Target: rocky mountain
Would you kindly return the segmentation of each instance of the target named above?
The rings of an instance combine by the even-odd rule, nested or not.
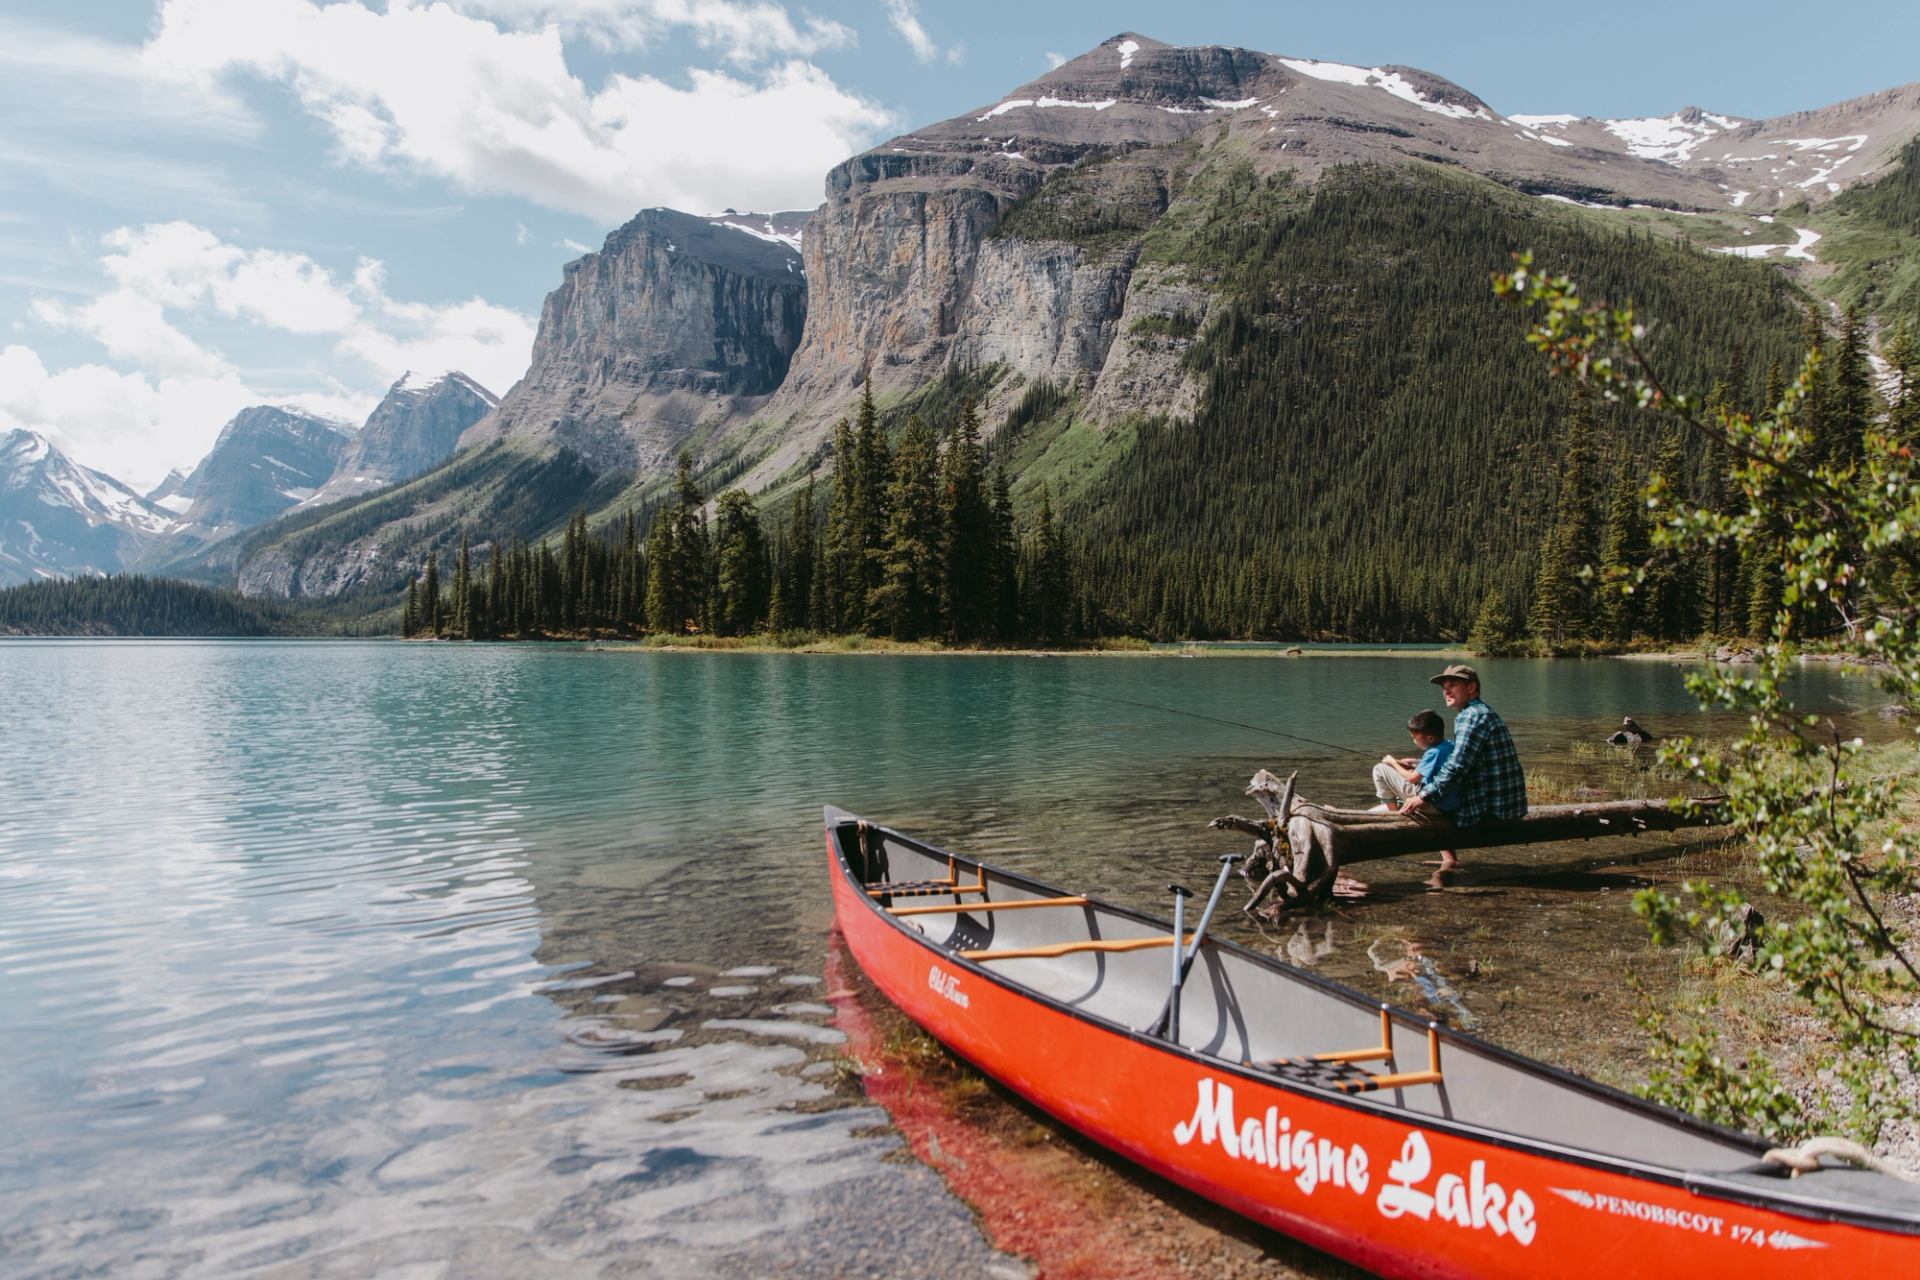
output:
[[[452,454],[463,433],[499,405],[499,399],[462,372],[448,372],[434,377],[408,373],[395,382],[341,455],[330,478],[299,506],[318,506],[348,498],[409,479],[439,464]]]
[[[173,515],[112,478],[73,462],[43,436],[28,430],[15,430],[0,438],[0,586],[39,579],[115,573],[173,525]]]
[[[1056,406],[1050,426],[1004,447],[1021,491],[1046,481],[1065,502],[1096,501],[1103,475],[1144,464],[1128,451],[1141,424],[1206,422],[1220,370],[1246,357],[1211,341],[1260,342],[1275,307],[1293,324],[1359,325],[1387,340],[1418,339],[1334,305],[1355,291],[1333,277],[1294,297],[1282,277],[1253,299],[1249,261],[1278,271],[1270,242],[1235,242],[1235,226],[1288,235],[1327,196],[1321,215],[1359,220],[1310,242],[1339,249],[1334,276],[1396,262],[1421,233],[1355,212],[1372,200],[1402,199],[1438,233],[1471,214],[1473,235],[1445,284],[1446,296],[1482,298],[1486,274],[1520,243],[1560,243],[1605,265],[1622,289],[1650,298],[1607,248],[1630,228],[1644,239],[1803,268],[1822,233],[1806,224],[1830,196],[1884,175],[1920,126],[1920,85],[1764,122],[1689,110],[1647,121],[1504,115],[1466,88],[1409,66],[1357,66],[1223,47],[1181,48],[1126,32],[1000,98],[852,157],[825,177],[825,203],[809,216],[645,211],[568,269],[544,309],[531,369],[442,467],[373,500],[277,526],[250,540],[238,572],[243,590],[324,593],[392,581],[459,534],[547,534],[576,506],[605,514],[649,499],[681,450],[690,450],[706,482],[777,495],[822,459],[834,420],[848,413],[868,377],[889,422],[917,409],[946,414],[962,394],[981,399],[986,430],[1032,419],[1029,402]],[[1771,275],[1703,270],[1701,306],[1764,298],[1778,328]],[[1321,460],[1341,455],[1343,422],[1303,422]],[[1503,538],[1531,526],[1533,499],[1520,495]],[[1632,252],[1655,277],[1679,278],[1664,256]]]
[[[219,548],[228,547],[235,535],[259,525],[314,496],[331,476],[353,437],[348,425],[293,409],[262,405],[244,409],[224,426],[207,456],[165,496],[168,505],[188,504],[166,536],[142,553],[137,568],[178,572],[196,566],[229,563]]]
[[[567,265],[561,285],[546,299],[528,372],[491,415],[463,439],[468,447],[506,440],[524,446],[566,446],[600,469],[661,469],[700,425],[747,418],[783,380],[806,318],[807,285],[800,253],[802,214],[723,214],[706,218],[655,208],[645,211],[608,236],[602,249]]]

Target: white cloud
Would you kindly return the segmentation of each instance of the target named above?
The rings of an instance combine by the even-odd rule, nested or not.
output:
[[[730,0],[455,0],[451,7],[462,12],[494,16],[517,28],[555,26],[570,38],[584,38],[606,49],[643,49],[676,31],[687,30],[702,47],[720,50],[730,61],[746,63],[777,57],[808,57],[825,50],[854,45],[855,33],[841,23],[808,15],[797,23],[783,6],[773,3]]]
[[[895,122],[884,109],[841,88],[823,70],[793,57],[744,75],[692,68],[683,84],[616,73],[592,92],[567,67],[562,24],[515,30],[441,4],[420,8],[397,0],[381,13],[353,0],[322,6],[310,0],[166,0],[146,55],[151,65],[192,83],[218,85],[228,75],[244,73],[287,84],[305,109],[331,129],[340,162],[425,172],[478,192],[519,195],[559,209],[618,223],[644,206],[790,208],[816,203],[822,174]],[[600,0],[568,11],[597,30],[616,31],[626,19],[692,30],[740,61],[749,54],[798,52],[812,39],[776,6],[701,0]],[[559,13],[559,6],[526,0],[475,0],[467,7],[529,21]]]
[[[918,61],[924,64],[931,63],[944,57],[950,62],[960,62],[963,52],[962,46],[956,45],[943,52],[938,43],[927,32],[918,15],[918,0],[885,0],[889,24],[908,46]]]
[[[36,298],[32,313],[45,324],[90,335],[115,359],[139,366],[138,374],[90,364],[49,372],[29,347],[8,347],[8,364],[0,373],[0,426],[32,426],[71,444],[76,458],[133,482],[152,483],[171,467],[193,465],[231,414],[250,403],[282,403],[361,421],[387,385],[403,373],[460,370],[502,393],[526,370],[536,329],[533,318],[478,298],[439,304],[402,300],[389,294],[383,264],[363,258],[346,282],[304,254],[237,246],[190,222],[117,229],[105,237],[101,267],[112,286],[84,302]],[[180,315],[197,322],[225,319],[302,338],[324,338],[335,355],[348,358],[363,375],[296,392],[262,393],[220,353],[200,345],[174,322]]]
[[[158,302],[121,288],[79,305],[48,298],[36,298],[31,307],[35,317],[51,327],[82,333],[100,342],[113,357],[166,375],[217,376],[232,370],[220,353],[206,349],[169,322]]]
[[[556,242],[556,247],[561,247],[580,255],[596,252],[594,248],[570,238],[563,238]]]
[[[136,45],[119,44],[0,15],[0,99],[10,115],[31,106],[39,119],[106,127],[116,136],[159,129],[245,140],[258,136],[263,126],[242,100],[217,83],[186,81],[156,73]]]
[[[515,245],[524,246],[529,242],[531,232],[524,223],[516,223],[515,232]]]
[[[1056,69],[1069,61],[1068,56],[1050,50],[1045,52],[1043,56],[1047,62],[1049,69]]]
[[[532,318],[476,297],[461,302],[439,305],[397,301],[387,294],[382,265],[368,259],[355,274],[355,287],[367,308],[362,320],[341,336],[337,349],[366,363],[387,383],[408,371],[426,374],[455,370],[465,372],[497,395],[505,393],[527,368],[536,331]]]
[[[50,372],[34,350],[12,344],[0,350],[0,431],[24,427],[43,433],[77,460],[143,490],[157,484],[169,469],[201,457],[211,445],[221,426],[242,408],[265,400],[230,372],[216,377],[166,377],[154,379],[92,363]]]

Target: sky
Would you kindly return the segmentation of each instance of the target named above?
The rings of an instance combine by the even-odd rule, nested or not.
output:
[[[1686,105],[1755,118],[1818,107],[1920,78],[1920,6],[1912,3],[1689,5],[1618,0],[1603,7],[1506,3],[1034,3],[892,0],[187,0],[0,0],[0,429],[38,429],[77,460],[144,490],[198,460],[233,413],[255,403],[289,404],[359,424],[399,375],[459,369],[503,394],[526,368],[542,300],[571,261],[640,209],[660,204],[693,212],[814,208],[832,165],[897,133],[1000,101],[1008,91],[1125,30],[1177,44],[1221,44],[1363,65],[1411,64],[1460,83],[1504,114],[1568,112],[1614,118],[1665,114]]]

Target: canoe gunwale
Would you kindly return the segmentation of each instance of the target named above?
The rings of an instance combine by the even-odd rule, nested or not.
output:
[[[1871,1227],[1920,1236],[1920,1217],[1793,1196],[1783,1175],[1780,1194],[1729,1180],[1727,1175],[1755,1172],[1771,1142],[1720,1126],[1491,1043],[1440,1022],[1439,1040],[1467,1047],[1507,1067],[1669,1125],[1750,1150],[1754,1165],[1724,1170],[1684,1169],[1570,1146],[1425,1112],[1410,1112],[1369,1095],[1316,1089],[1235,1060],[1191,1049],[1057,999],[934,942],[865,894],[839,833],[861,821],[852,813],[826,806],[826,833],[837,869],[869,913],[943,965],[959,968],[978,980],[1149,1049],[1174,1055],[1209,1070],[1324,1104],[1420,1127],[1504,1149],[1683,1189],[1704,1197],[1787,1213],[1806,1219]],[[1402,1024],[1423,1029],[1434,1022],[1388,1002],[1373,1000],[1320,975],[1292,968],[1232,941],[1210,936],[1205,943],[1357,1009],[1375,1011],[1385,1005]],[[935,859],[953,858],[961,868],[979,868],[1006,887],[1047,896],[1065,896],[1069,891],[952,851],[878,823],[866,823],[871,831]],[[1172,923],[1091,895],[1086,907],[1171,933]]]

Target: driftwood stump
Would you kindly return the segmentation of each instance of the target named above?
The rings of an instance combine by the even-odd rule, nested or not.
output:
[[[1252,888],[1242,914],[1254,915],[1272,898],[1264,913],[1274,918],[1292,908],[1323,905],[1333,897],[1345,866],[1408,854],[1617,836],[1710,825],[1720,821],[1721,797],[1610,801],[1597,803],[1536,806],[1516,820],[1480,823],[1464,828],[1407,818],[1396,812],[1348,809],[1319,805],[1295,796],[1295,774],[1283,782],[1264,769],[1255,774],[1247,789],[1267,813],[1264,821],[1231,815],[1213,819],[1209,829],[1241,831],[1257,840],[1240,873]]]

